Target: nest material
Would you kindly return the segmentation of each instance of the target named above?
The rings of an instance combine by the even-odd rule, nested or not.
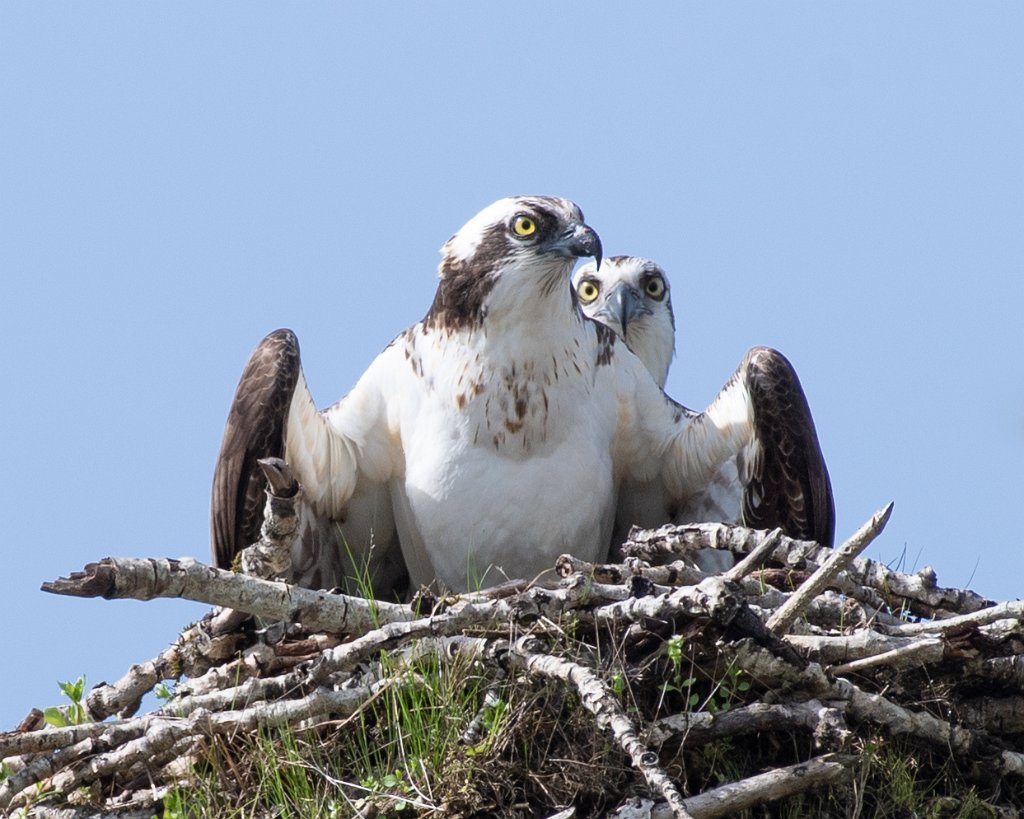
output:
[[[631,532],[621,564],[591,565],[565,555],[555,568],[562,579],[548,586],[519,583],[451,598],[419,597],[410,604],[375,602],[215,569],[192,561],[106,559],[43,587],[52,592],[111,598],[181,596],[218,605],[158,657],[133,667],[117,684],[95,686],[84,701],[93,722],[54,729],[32,714],[17,731],[0,735],[0,811],[20,809],[37,816],[154,815],[175,788],[203,788],[203,771],[230,771],[218,787],[228,799],[261,742],[308,745],[298,765],[337,786],[339,815],[387,811],[408,815],[723,816],[824,787],[863,800],[868,764],[882,741],[899,743],[990,801],[991,810],[1010,816],[1024,803],[1024,602],[996,604],[968,591],[940,588],[931,569],[907,575],[856,556],[885,526],[891,504],[835,551],[773,533],[708,523]],[[441,712],[449,744],[437,762],[445,776],[409,769],[403,782],[326,768],[346,753],[342,741],[357,726],[374,749],[400,746],[398,692],[429,692],[421,707]],[[272,497],[263,534],[246,566],[278,565],[294,508]],[[729,549],[739,562],[723,575],[704,576],[689,557],[696,549]],[[179,680],[174,697],[154,712],[136,717],[142,697],[162,680]],[[844,796],[840,815],[857,815]]]

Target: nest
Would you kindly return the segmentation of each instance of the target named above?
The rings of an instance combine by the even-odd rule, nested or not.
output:
[[[700,817],[766,814],[787,801],[799,815],[857,816],[899,802],[892,781],[926,783],[932,815],[1014,815],[1024,802],[1024,602],[995,603],[969,591],[941,588],[931,569],[907,575],[856,555],[885,527],[890,504],[835,551],[766,531],[710,523],[632,531],[619,563],[597,566],[563,555],[555,583],[514,583],[452,598],[421,593],[409,604],[374,601],[216,569],[190,560],[106,559],[43,587],[50,592],[109,598],[175,596],[212,603],[215,608],[158,657],[132,667],[117,683],[98,685],[82,697],[83,718],[63,727],[45,726],[38,711],[0,739],[0,810],[43,816],[311,815]],[[247,573],[280,564],[295,512],[288,502],[270,499],[262,538],[245,560]],[[729,551],[736,564],[723,574],[704,574],[691,557],[702,548]],[[137,717],[143,696],[168,680],[178,681],[161,708]]]

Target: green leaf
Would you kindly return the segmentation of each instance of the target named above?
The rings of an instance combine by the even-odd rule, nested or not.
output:
[[[58,727],[66,727],[70,724],[62,710],[57,707],[48,707],[43,710],[44,721],[53,726]]]
[[[84,694],[86,681],[85,675],[78,677],[75,682],[67,681],[57,683],[61,691],[73,702],[80,702]]]

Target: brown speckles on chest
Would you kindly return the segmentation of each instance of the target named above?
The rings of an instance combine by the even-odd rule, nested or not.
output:
[[[416,341],[416,334],[413,332],[414,328],[409,328],[398,337],[403,343],[402,351],[405,359],[409,364],[416,376],[420,378],[424,378],[424,369],[423,360],[421,355],[417,348]]]
[[[460,411],[465,410],[469,403],[480,396],[485,392],[486,388],[483,382],[479,380],[475,380],[468,383],[463,383],[461,378],[455,396],[455,404]]]
[[[487,442],[497,450],[506,450],[513,454],[526,454],[547,440],[550,404],[548,393],[551,381],[550,373],[537,373],[532,366],[511,365],[498,373],[480,374],[462,379],[454,396],[455,406],[474,423],[474,443]]]
[[[478,355],[471,365],[467,364],[463,366],[455,384],[455,404],[459,411],[464,411],[470,402],[482,395],[487,390],[484,381],[484,375],[480,372]]]

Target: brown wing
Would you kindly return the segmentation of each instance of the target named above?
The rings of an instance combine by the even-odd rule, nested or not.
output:
[[[283,458],[285,450],[285,429],[290,404],[300,371],[299,345],[294,332],[282,328],[266,336],[252,353],[240,379],[228,417],[213,480],[211,508],[211,547],[214,564],[221,568],[229,568],[236,554],[259,537],[265,501],[266,480],[257,463],[259,459],[271,457]]]
[[[830,548],[834,543],[835,513],[831,484],[807,401],[796,373],[789,361],[779,351],[758,346],[748,353],[741,368],[753,406],[755,434],[759,447],[751,481],[744,489],[742,506],[744,524],[756,528],[773,528],[779,525],[789,537],[814,540]]]

